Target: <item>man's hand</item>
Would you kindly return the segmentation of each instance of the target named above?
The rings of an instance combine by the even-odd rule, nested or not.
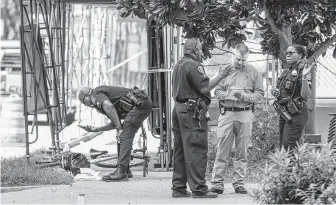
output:
[[[280,90],[277,88],[273,88],[272,90],[271,88],[271,93],[274,97],[278,98],[280,95]]]
[[[119,129],[118,131],[117,129],[116,138],[117,142],[120,143],[120,135],[122,134],[123,130],[124,129]]]
[[[244,98],[244,93],[242,92],[236,92],[234,93],[233,94],[234,98],[235,97],[240,101],[242,101]]]
[[[219,70],[219,75],[223,78],[227,77],[230,73],[232,69],[232,68],[231,64],[229,64],[224,67],[220,67]]]
[[[89,125],[84,125],[86,126],[82,125],[76,125],[79,127],[87,131],[88,132],[95,132],[95,128]]]

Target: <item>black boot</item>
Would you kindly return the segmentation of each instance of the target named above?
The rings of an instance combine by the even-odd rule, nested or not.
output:
[[[132,178],[133,176],[133,175],[129,167],[128,166],[127,173],[128,178]],[[113,175],[117,173],[118,169],[117,169],[112,173],[109,174],[112,175]]]
[[[131,171],[129,165],[127,169],[127,174],[128,178],[132,178],[133,176],[132,172]]]
[[[241,194],[247,194],[248,193],[244,186],[237,186],[239,187],[235,187],[234,189],[236,193]]]
[[[131,171],[129,165],[127,169],[127,174],[128,178],[132,178],[133,176],[132,172]],[[118,171],[118,169],[115,170],[115,171],[107,175],[104,176],[106,177],[107,176],[111,176],[116,174]]]
[[[214,198],[218,197],[218,193],[216,193],[209,191],[204,191],[206,192],[198,193],[194,193],[193,191],[192,196],[194,198]]]
[[[128,181],[128,179],[126,171],[126,167],[122,165],[118,165],[117,170],[112,174],[107,175],[102,177],[102,180],[105,181],[109,182],[114,181]]]

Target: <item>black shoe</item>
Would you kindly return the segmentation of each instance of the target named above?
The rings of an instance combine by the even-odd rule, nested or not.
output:
[[[128,166],[127,174],[128,178],[132,178],[133,176],[133,175],[129,167]]]
[[[133,176],[133,175],[129,167],[128,166],[127,174],[128,178],[132,178]],[[107,175],[104,176],[107,177],[108,176],[109,177],[116,174],[117,172],[117,168],[115,171]]]
[[[120,164],[114,173],[111,173],[102,177],[102,180],[105,181],[109,182],[116,181],[128,181],[128,179],[126,171],[124,166],[121,165]]]
[[[189,192],[186,190],[183,191],[173,190],[172,195],[173,198],[180,198],[187,197],[191,197],[191,192]]]
[[[245,186],[241,186],[234,188],[236,193],[241,194],[247,194],[247,190],[243,187]]]
[[[212,187],[211,186],[210,191],[218,194],[223,194],[224,190],[218,189],[214,187]]]
[[[218,194],[210,191],[209,192],[203,193],[199,193],[195,194],[197,193],[192,193],[192,197],[195,198],[214,198],[218,197]]]

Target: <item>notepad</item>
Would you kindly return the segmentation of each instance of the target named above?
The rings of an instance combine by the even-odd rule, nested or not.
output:
[[[226,97],[227,100],[235,100],[233,101],[239,100],[234,96],[232,95],[236,92],[245,92],[244,89],[245,88],[235,87],[231,87],[228,91],[228,93]]]

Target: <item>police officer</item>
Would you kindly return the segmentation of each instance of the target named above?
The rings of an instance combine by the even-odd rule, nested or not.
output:
[[[208,140],[208,120],[202,111],[206,110],[211,100],[210,91],[221,79],[225,77],[228,73],[220,71],[218,75],[210,81],[205,72],[203,67],[200,62],[202,54],[201,43],[195,38],[186,40],[184,47],[184,56],[178,62],[173,71],[173,96],[175,103],[172,115],[172,122],[174,138],[174,168],[172,182],[172,198],[185,197],[204,198],[216,198],[218,194],[210,192],[206,183],[205,176],[207,164]],[[186,190],[186,183],[188,182],[192,194]],[[194,114],[198,109],[200,116]]]
[[[127,89],[122,87],[112,86],[100,86],[94,89],[84,87],[79,90],[78,99],[85,105],[95,109],[106,116],[112,121],[100,127],[84,126],[79,126],[89,132],[95,132],[106,131],[116,129],[117,131],[116,137],[120,145],[120,150],[118,150],[118,163],[117,168],[114,172],[102,177],[102,180],[107,181],[126,181],[133,176],[131,172],[130,173],[129,165],[132,147],[135,134],[141,126],[143,122],[148,116],[152,109],[152,102],[144,92],[135,87],[134,89]],[[121,123],[120,119],[124,119],[123,123]]]
[[[304,130],[304,128],[308,120],[308,109],[306,103],[311,93],[311,89],[310,72],[312,66],[316,66],[314,65],[308,67],[305,60],[306,54],[305,49],[303,46],[295,44],[288,47],[286,53],[286,60],[290,68],[285,69],[278,78],[277,87],[271,90],[272,95],[278,99],[279,104],[285,107],[291,117],[291,121],[286,120],[280,116],[279,124],[280,136],[280,145],[287,149],[291,150],[296,147],[296,143],[299,142]]]

